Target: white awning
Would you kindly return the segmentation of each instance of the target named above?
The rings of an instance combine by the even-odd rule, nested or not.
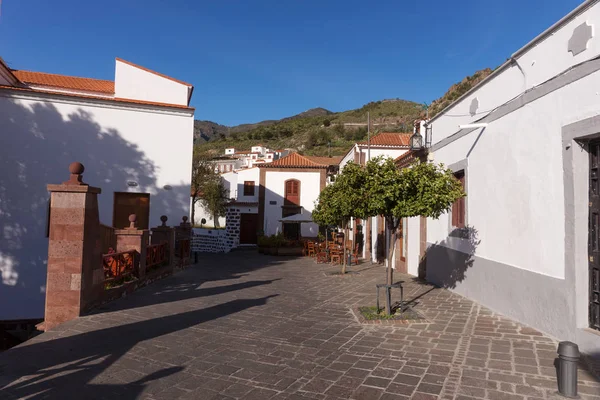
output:
[[[283,218],[279,220],[280,222],[289,223],[306,223],[313,222],[312,218],[309,216],[301,214],[296,214]]]

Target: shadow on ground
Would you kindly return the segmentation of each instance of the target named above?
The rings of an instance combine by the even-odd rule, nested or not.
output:
[[[183,366],[160,368],[153,364],[147,364],[147,374],[141,377],[134,372],[125,370],[125,375],[111,373],[110,368],[135,346],[161,336],[167,335],[258,306],[265,305],[269,299],[280,295],[273,293],[259,298],[245,299],[236,299],[200,309],[80,333],[69,329],[69,322],[60,327],[58,332],[51,331],[31,341],[0,354],[0,399],[20,398],[67,399],[94,399],[137,398],[149,382],[161,379],[167,386],[170,377],[184,370]],[[273,280],[242,282],[206,288],[200,287],[205,284],[241,278],[250,271],[278,264],[278,260],[271,257],[250,257],[244,259],[236,258],[240,262],[235,265],[206,265],[198,264],[179,274],[147,287],[126,298],[104,305],[104,311],[115,311],[217,295],[270,284]],[[107,375],[116,378],[107,383],[103,381]],[[152,349],[158,352],[165,349]],[[95,315],[102,311],[96,310]]]

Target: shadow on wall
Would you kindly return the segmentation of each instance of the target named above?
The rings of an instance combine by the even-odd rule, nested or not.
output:
[[[456,288],[457,284],[465,279],[467,270],[473,266],[476,249],[481,242],[478,237],[478,230],[470,225],[469,227],[457,229],[453,230],[444,241],[431,245],[427,250],[419,265],[419,277],[426,277],[427,281],[444,288],[452,289]],[[460,251],[454,251],[449,249],[456,249]]]
[[[49,103],[24,103],[8,98],[0,98],[0,200],[0,320],[38,318],[43,316],[46,276],[46,264],[48,240],[46,236],[46,224],[49,194],[45,186],[50,183],[62,183],[68,179],[68,165],[73,161],[80,161],[85,165],[84,182],[104,189],[99,198],[100,217],[102,222],[111,225],[112,219],[113,190],[127,190],[126,181],[132,179],[138,180],[140,192],[159,193],[151,196],[151,208],[162,207],[165,213],[170,210],[183,216],[188,214],[190,200],[185,196],[179,200],[183,187],[175,188],[168,195],[156,188],[156,167],[135,144],[126,141],[116,129],[105,129],[96,122],[89,113],[82,109],[68,115],[62,115],[55,106]],[[151,225],[158,225],[159,221],[150,221]],[[175,225],[181,221],[168,221]]]

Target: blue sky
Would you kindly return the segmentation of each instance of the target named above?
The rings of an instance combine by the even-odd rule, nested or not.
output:
[[[439,97],[454,83],[482,68],[498,66],[514,52],[582,2],[578,0],[465,0],[455,1],[383,0],[379,1],[317,0],[114,0],[92,1],[70,0],[0,0],[2,4],[0,19],[0,56],[13,68],[114,80],[114,57],[120,57],[193,84],[195,88],[192,106],[196,107],[196,117],[229,125],[290,116],[316,106],[335,111],[357,108],[368,102],[388,98],[400,98],[427,103]]]

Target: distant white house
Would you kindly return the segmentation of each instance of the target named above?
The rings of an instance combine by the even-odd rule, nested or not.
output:
[[[292,239],[297,239],[301,237],[310,237],[314,238],[318,235],[319,226],[314,223],[281,223],[282,218],[297,214],[301,214],[310,220],[315,203],[321,191],[326,186],[329,176],[334,175],[337,171],[341,157],[321,157],[303,156],[297,153],[292,153],[276,161],[258,166],[260,171],[259,183],[260,189],[258,200],[258,229],[266,235],[281,233],[286,237]]]
[[[188,216],[192,157],[194,109],[189,106],[194,86],[117,58],[115,62],[115,80],[102,80],[12,69],[0,60],[0,211],[1,236],[0,242],[0,320],[42,318],[44,311],[47,251],[46,222],[49,196],[45,184],[65,182],[68,178],[68,165],[75,160],[85,165],[84,182],[101,187],[102,193],[99,197],[100,222],[110,226],[123,227],[128,224],[128,214],[138,214],[138,225],[144,228],[160,224],[160,215],[167,215],[171,224],[178,224],[183,216]]]
[[[452,290],[559,339],[575,341],[584,352],[600,353],[600,164],[600,98],[597,91],[600,86],[600,2],[588,0],[516,52],[489,76],[429,121],[432,139],[428,158],[448,166],[463,183],[467,196],[453,205],[451,212],[436,220],[411,218],[406,225],[408,272],[417,275],[420,267],[425,270],[427,280]]]

